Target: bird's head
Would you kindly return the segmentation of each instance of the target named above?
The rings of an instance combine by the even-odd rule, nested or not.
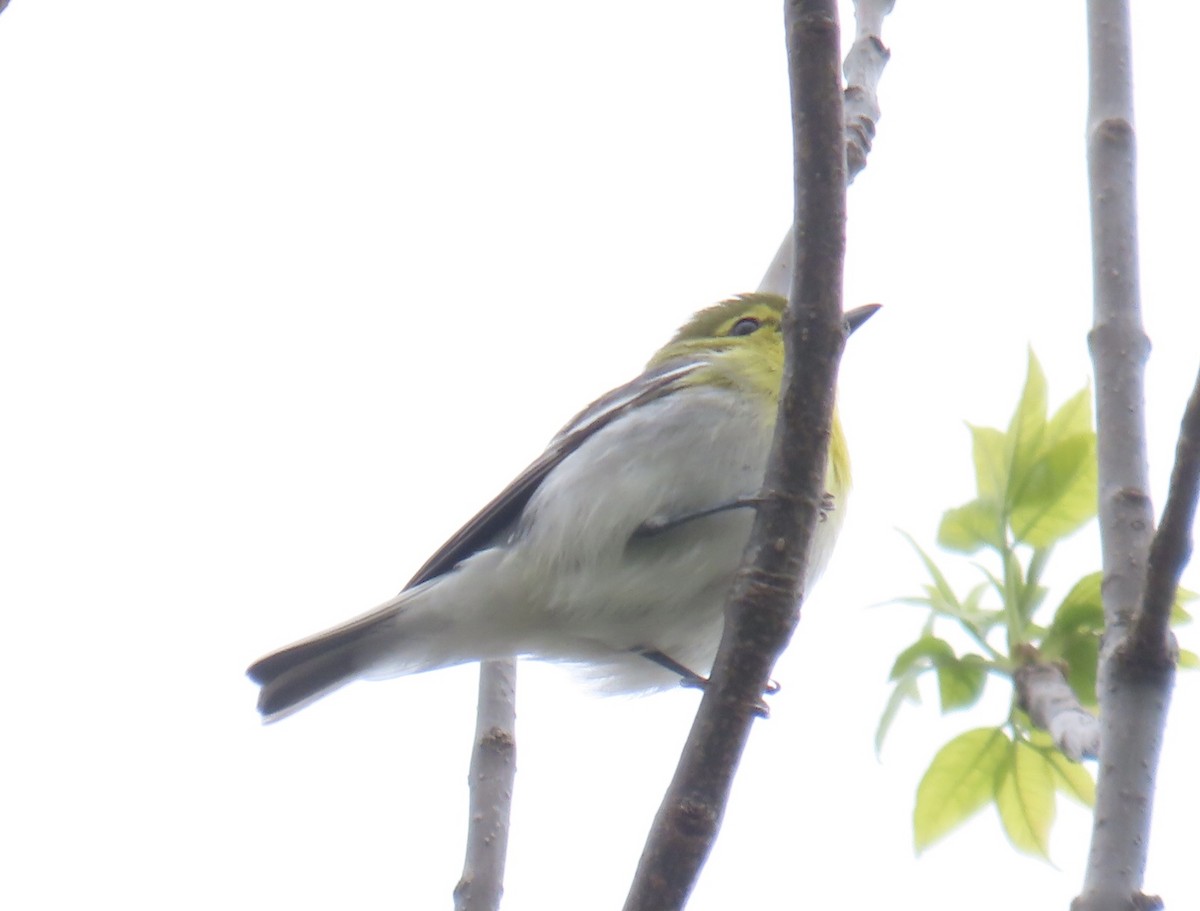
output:
[[[648,369],[679,361],[698,360],[706,362],[710,368],[696,372],[693,383],[737,387],[743,391],[760,393],[775,402],[778,398],[784,364],[784,346],[781,328],[786,299],[778,294],[751,293],[737,296],[697,312],[649,362]],[[849,311],[845,316],[847,332],[852,332],[872,315],[880,306],[872,304]]]

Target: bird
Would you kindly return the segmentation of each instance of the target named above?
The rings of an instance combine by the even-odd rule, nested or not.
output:
[[[493,658],[526,656],[581,665],[603,691],[634,692],[703,684],[722,635],[724,605],[747,543],[772,441],[784,364],[782,322],[786,298],[762,292],[735,296],[697,312],[649,361],[643,373],[588,405],[555,435],[544,452],[431,556],[398,595],[361,615],[259,658],[246,672],[261,688],[257,706],[264,723],[278,721],[354,680],[388,678]],[[851,477],[846,438],[834,411],[823,504],[806,571],[806,584],[813,583],[827,562],[843,519]],[[874,303],[845,313],[845,329],[850,334],[879,309]]]

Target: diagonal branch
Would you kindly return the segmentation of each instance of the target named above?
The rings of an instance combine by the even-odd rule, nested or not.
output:
[[[890,55],[881,38],[884,17],[892,11],[896,0],[856,0],[854,5],[856,22],[856,37],[843,67],[847,85],[844,99],[847,148],[847,180],[850,184],[865,167],[875,133],[875,126],[881,115],[878,99],[878,84]]]
[[[454,891],[455,911],[498,911],[502,894],[515,770],[515,705],[516,659],[504,659],[481,662],[476,730],[469,775],[469,818],[466,854],[462,876]]]
[[[1191,532],[1200,495],[1200,374],[1198,376],[1183,417],[1167,499],[1160,524],[1151,544],[1147,567],[1147,578],[1141,609],[1136,616],[1129,638],[1130,647],[1147,660],[1158,662],[1174,662],[1175,654],[1169,635],[1170,617],[1181,575],[1192,552]]]
[[[1013,677],[1019,704],[1029,715],[1034,724],[1051,735],[1057,747],[1072,760],[1077,762],[1084,758],[1097,758],[1099,748],[1100,730],[1098,719],[1083,708],[1059,666],[1043,662],[1032,662],[1016,668]]]
[[[785,327],[788,359],[765,491],[726,615],[725,629],[709,682],[674,777],[655,820],[624,908],[628,911],[667,911],[682,908],[715,841],[736,769],[776,658],[786,645],[798,620],[797,594],[822,500],[836,369],[844,342],[841,297],[845,220],[845,151],[836,0],[787,0],[785,13],[795,149],[797,265]]]
[[[882,27],[884,18],[893,8],[895,0],[855,0],[856,37],[843,65],[847,85],[844,91],[844,110],[848,184],[865,168],[875,131],[875,125],[881,115],[878,100],[878,83],[891,54],[882,42]],[[759,286],[758,291],[786,296],[790,293],[795,261],[795,232],[790,226]]]

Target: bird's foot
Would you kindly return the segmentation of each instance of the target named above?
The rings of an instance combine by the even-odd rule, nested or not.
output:
[[[710,679],[700,675],[658,650],[645,648],[631,651],[680,676],[679,685],[684,688],[703,690],[707,688]],[[760,718],[768,718],[770,714],[765,698],[759,697],[753,706],[754,713]],[[772,696],[780,691],[781,685],[772,679],[767,682],[763,696]]]
[[[825,522],[828,518],[829,514],[835,510],[836,506],[836,502],[834,497],[830,492],[825,492],[822,497],[818,518],[818,522]]]

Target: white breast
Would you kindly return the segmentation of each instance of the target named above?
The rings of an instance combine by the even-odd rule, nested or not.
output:
[[[649,519],[671,521],[761,492],[772,427],[733,390],[706,387],[682,390],[627,413],[595,433],[553,469],[531,499],[511,540],[472,556],[452,572],[413,592],[372,672],[372,677],[513,653],[582,663],[614,690],[636,690],[675,685],[679,678],[630,650],[655,649],[703,676],[708,673],[720,638],[725,602],[749,535],[754,511],[746,507],[688,521],[650,538],[634,534]],[[819,572],[829,551],[841,514],[837,511],[819,526],[812,566]],[[412,659],[413,633],[422,639],[419,662]]]

